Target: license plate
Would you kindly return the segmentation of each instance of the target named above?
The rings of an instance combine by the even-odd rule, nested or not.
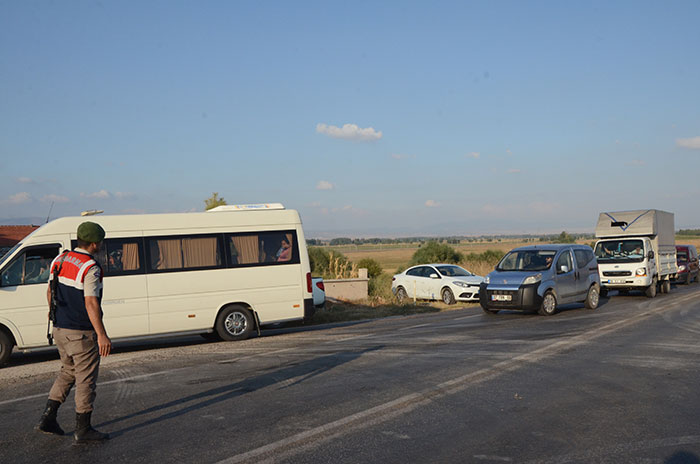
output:
[[[626,283],[626,279],[611,279],[607,282],[609,283],[618,284],[622,284]]]
[[[492,301],[510,301],[512,300],[512,296],[510,295],[492,295]]]

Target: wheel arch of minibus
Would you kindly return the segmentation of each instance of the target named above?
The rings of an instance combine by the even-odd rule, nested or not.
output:
[[[21,338],[19,330],[8,320],[4,318],[0,317],[0,331],[4,332],[9,335],[13,342],[15,346],[20,346]]]

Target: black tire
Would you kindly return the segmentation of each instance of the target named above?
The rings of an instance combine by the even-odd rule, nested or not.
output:
[[[608,297],[608,290],[605,288],[600,288],[599,295],[599,296],[604,298]]]
[[[238,305],[231,305],[224,308],[218,315],[215,325],[215,330],[221,339],[227,341],[235,341],[248,339],[255,325],[255,321],[251,312],[242,306]]]
[[[14,345],[13,339],[6,333],[0,329],[0,367],[6,365],[9,361]]]
[[[544,316],[550,316],[556,313],[556,305],[557,307],[556,298],[552,291],[547,291],[544,296],[541,304],[538,313]]]
[[[221,339],[216,331],[212,332],[209,332],[200,334],[203,339],[210,341],[217,341],[221,340]]]
[[[397,289],[396,294],[396,298],[399,303],[402,303],[408,299],[408,295],[406,291],[403,287],[399,286]]]
[[[654,277],[651,284],[645,291],[645,295],[649,298],[653,298],[656,296],[657,292],[657,279],[658,278]]]
[[[589,289],[586,299],[584,302],[585,308],[593,310],[597,308],[599,303],[600,294],[600,290],[597,284],[593,284]]]
[[[482,309],[486,314],[491,315],[495,315],[500,311],[497,309],[490,309],[483,306],[481,306]]]
[[[442,299],[443,302],[448,305],[456,304],[456,300],[453,293],[452,292],[449,288],[444,288],[441,293]]]
[[[671,290],[671,284],[669,279],[667,279],[663,281],[660,287],[661,293],[665,294],[669,294]]]

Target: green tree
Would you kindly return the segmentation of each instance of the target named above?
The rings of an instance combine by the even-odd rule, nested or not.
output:
[[[409,264],[411,266],[419,264],[436,263],[460,263],[463,259],[463,255],[450,246],[445,244],[440,244],[435,241],[430,241],[415,252]]]
[[[575,237],[569,234],[565,231],[563,231],[552,241],[555,243],[575,243]]]
[[[215,207],[223,205],[227,205],[227,203],[225,199],[221,197],[218,196],[218,192],[214,192],[210,198],[204,200],[205,204],[205,210],[209,210]]]

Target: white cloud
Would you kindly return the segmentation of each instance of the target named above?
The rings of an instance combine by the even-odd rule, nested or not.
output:
[[[344,124],[341,128],[336,126],[319,123],[316,127],[316,132],[335,138],[359,141],[372,141],[382,139],[382,131],[377,131],[373,127],[361,128],[354,124]]]
[[[107,191],[103,189],[97,192],[89,193],[80,193],[81,197],[93,199],[106,199],[111,198],[111,194]]]
[[[32,184],[36,182],[32,179],[27,177],[19,177],[18,179],[17,177],[17,182],[27,184]]]
[[[440,203],[434,200],[428,200],[425,202],[425,206],[431,208],[440,206]]]
[[[700,136],[696,137],[688,138],[682,138],[676,139],[676,143],[678,147],[693,149],[700,149]]]
[[[114,195],[115,198],[120,199],[130,199],[135,197],[135,194],[134,194],[130,192],[115,192]]]
[[[508,155],[512,155],[512,151],[509,149],[507,149],[506,152]]]
[[[317,183],[316,189],[319,190],[330,190],[334,189],[334,185],[330,182],[328,181],[322,180]]]
[[[396,153],[391,155],[392,158],[397,160],[408,159],[415,159],[416,157],[415,155],[401,154]]]
[[[321,203],[317,201],[315,202],[313,202],[309,205],[312,207],[317,208],[321,207]]]
[[[67,203],[70,201],[67,197],[59,195],[53,194],[49,194],[41,198],[41,201],[46,203],[50,202],[61,203]]]
[[[467,154],[464,156],[467,158],[477,159],[480,158],[480,153],[478,152],[471,152]]]
[[[498,216],[504,216],[509,213],[509,209],[507,206],[491,204],[486,204],[481,207],[481,212],[487,215]]]
[[[528,208],[534,213],[541,215],[547,215],[555,213],[560,207],[559,203],[549,202],[533,202],[528,205]]]
[[[646,162],[643,160],[634,159],[629,162],[625,163],[628,166],[633,166],[640,167],[646,165]]]
[[[17,205],[27,203],[32,201],[32,196],[27,192],[20,192],[9,196],[8,200],[5,201],[5,203],[13,204]]]
[[[511,169],[510,168],[507,172],[510,174],[516,174],[521,172],[521,169],[515,168]]]

